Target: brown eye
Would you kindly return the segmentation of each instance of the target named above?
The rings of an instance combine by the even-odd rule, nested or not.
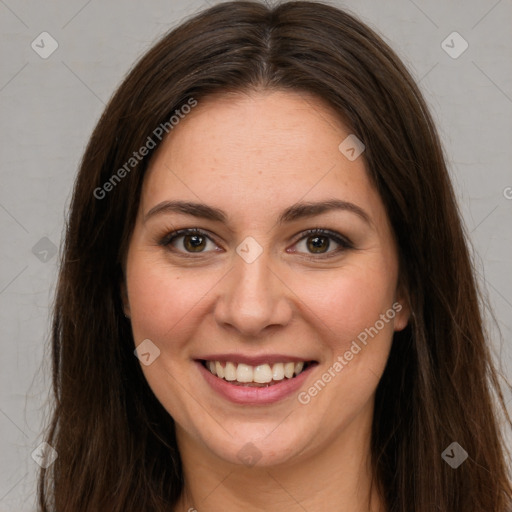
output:
[[[201,231],[196,229],[184,229],[172,233],[168,235],[158,243],[164,246],[169,247],[178,252],[187,253],[204,253],[216,248],[216,245],[210,237]],[[213,246],[210,250],[206,250],[209,243]]]
[[[206,245],[206,237],[199,235],[183,235],[183,240],[184,238],[183,244],[187,251],[196,252],[201,252]]]
[[[330,245],[329,238],[325,236],[313,236],[307,238],[307,245],[308,249],[313,253],[322,253],[326,252]]]
[[[295,245],[298,249],[291,252],[297,252],[304,253],[307,255],[317,255],[320,257],[328,257],[336,255],[345,250],[353,248],[352,243],[347,239],[338,233],[319,228],[316,228],[303,233],[303,237]]]

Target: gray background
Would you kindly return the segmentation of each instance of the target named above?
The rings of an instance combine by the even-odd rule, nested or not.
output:
[[[110,95],[137,58],[149,48],[156,38],[191,14],[216,1],[114,1],[84,0],[41,2],[0,0],[1,59],[0,90],[1,147],[0,228],[0,322],[1,340],[0,373],[0,511],[34,511],[36,464],[30,455],[40,443],[50,385],[50,370],[48,346],[49,312],[56,281],[59,246],[74,177],[86,143]],[[512,283],[511,256],[512,170],[512,0],[487,1],[349,0],[329,3],[344,6],[380,32],[402,58],[420,84],[439,127],[482,284],[496,315],[496,325],[491,327],[496,357],[507,375],[511,376]],[[30,45],[45,30],[59,43],[56,51],[44,60]],[[458,58],[453,58],[441,47],[444,40],[456,30],[470,45]],[[447,39],[454,53],[462,49],[461,41]]]

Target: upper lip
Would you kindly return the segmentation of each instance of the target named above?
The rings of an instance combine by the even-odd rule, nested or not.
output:
[[[245,364],[252,366],[256,366],[268,363],[268,364],[294,362],[316,362],[314,359],[281,354],[263,354],[252,356],[235,353],[223,353],[221,354],[210,354],[197,357],[196,360],[216,361],[223,362],[233,362]]]

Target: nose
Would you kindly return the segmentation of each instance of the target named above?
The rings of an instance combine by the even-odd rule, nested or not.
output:
[[[233,259],[233,267],[221,282],[214,311],[215,320],[221,327],[236,330],[241,337],[256,338],[267,334],[271,327],[284,326],[290,323],[293,315],[292,298],[293,294],[284,281],[271,266],[269,252],[266,248],[257,259],[251,262],[245,260],[236,253]]]

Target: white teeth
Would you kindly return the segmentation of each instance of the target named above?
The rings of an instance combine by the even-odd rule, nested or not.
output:
[[[284,373],[286,378],[292,378],[294,374],[295,368],[295,363],[291,362],[284,364]]]
[[[269,383],[273,381],[279,381],[285,378],[290,379],[299,374],[303,371],[305,363],[301,362],[275,363],[272,365],[266,363],[254,367],[246,364],[229,362],[223,363],[219,361],[207,361],[206,366],[212,374],[229,381],[237,381],[241,383]]]
[[[238,382],[247,383],[253,382],[253,367],[250,366],[245,364],[239,363],[237,369],[236,373],[237,379]]]
[[[224,375],[224,370],[220,362],[218,361],[215,362],[216,372],[217,376],[221,378],[224,378],[225,374]]]
[[[236,366],[231,362],[227,362],[225,367],[224,370],[224,376],[225,380],[230,381],[235,381],[237,378],[237,373]]]
[[[283,363],[275,363],[272,368],[272,376],[273,380],[277,381],[285,379],[284,378],[284,367]]]
[[[254,368],[253,377],[254,382],[261,383],[267,383],[272,381],[272,372],[271,368],[268,364],[264,364],[258,366]]]

